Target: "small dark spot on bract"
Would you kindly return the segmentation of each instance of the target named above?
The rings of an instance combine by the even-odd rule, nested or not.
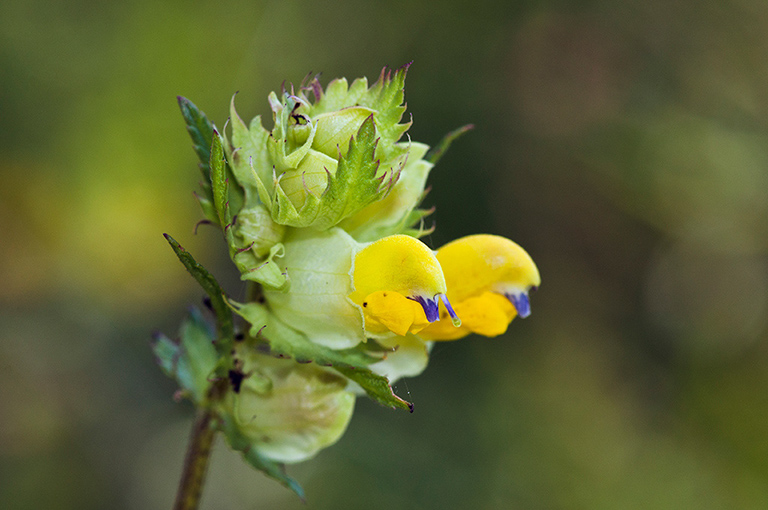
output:
[[[367,302],[363,302],[362,306],[365,307],[367,307]]]
[[[245,376],[241,371],[234,370],[230,370],[228,374],[229,375],[229,379],[232,385],[233,390],[236,394],[240,392],[242,382]]]
[[[384,291],[382,294],[383,297],[386,297],[387,295],[386,291],[385,293]]]

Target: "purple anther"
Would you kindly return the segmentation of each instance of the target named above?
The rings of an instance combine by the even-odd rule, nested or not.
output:
[[[419,303],[424,310],[427,320],[431,323],[439,320],[439,311],[438,298],[436,297],[431,299],[425,298],[421,296],[413,296],[407,298]]]
[[[528,295],[524,291],[519,293],[510,293],[504,295],[508,298],[515,308],[519,317],[524,318],[528,317],[531,313],[530,303]]]

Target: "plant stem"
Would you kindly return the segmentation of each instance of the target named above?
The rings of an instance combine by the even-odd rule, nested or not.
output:
[[[197,510],[206,474],[215,432],[211,425],[213,415],[209,410],[199,409],[191,432],[182,475],[173,510]]]

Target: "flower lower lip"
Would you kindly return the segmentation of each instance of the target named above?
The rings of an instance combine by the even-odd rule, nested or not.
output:
[[[519,317],[524,318],[528,317],[531,313],[530,301],[528,295],[524,292],[515,294],[515,293],[504,294],[508,298],[515,308]]]

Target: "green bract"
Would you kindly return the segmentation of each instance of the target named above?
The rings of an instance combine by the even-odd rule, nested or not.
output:
[[[430,170],[448,146],[466,128],[449,134],[436,149],[403,137],[412,122],[404,122],[404,84],[408,65],[394,71],[384,68],[377,81],[335,79],[324,90],[318,79],[268,95],[272,116],[271,130],[265,128],[260,117],[244,123],[231,100],[228,132],[220,131],[188,99],[178,99],[200,163],[203,180],[196,195],[206,222],[219,227],[241,279],[248,282],[248,297],[242,302],[227,297],[212,275],[168,235],[167,239],[182,263],[207,293],[216,327],[198,311],[192,310],[176,341],[158,334],[153,348],[162,368],[179,382],[182,394],[215,414],[217,426],[231,447],[242,452],[245,460],[300,494],[302,489],[282,471],[280,463],[303,461],[340,438],[351,417],[356,394],[364,393],[382,405],[412,410],[412,405],[394,394],[390,383],[401,377],[417,375],[425,368],[431,343],[419,333],[450,311],[455,325],[460,324],[447,298],[446,280],[435,253],[416,238],[428,232],[422,219],[432,211],[419,209]]]
[[[271,93],[269,97],[274,126],[270,133],[263,128],[259,116],[246,126],[237,113],[233,102],[231,108],[232,136],[230,157],[234,174],[245,191],[247,207],[255,191],[275,222],[293,227],[310,227],[316,230],[325,230],[354,215],[368,205],[387,196],[393,188],[409,158],[410,142],[398,142],[411,123],[399,123],[405,110],[403,88],[407,66],[395,72],[383,72],[378,81],[369,89],[366,78],[358,79],[349,87],[345,79],[334,80],[324,92],[317,79],[296,92]],[[305,95],[310,91],[315,97],[314,103]]]
[[[289,359],[281,359],[262,354],[247,344],[237,350],[237,359],[241,361],[240,368],[244,376],[238,392],[229,392],[222,404],[222,412],[230,416],[238,430],[251,444],[255,444],[264,457],[277,462],[296,463],[314,456],[319,450],[335,442],[344,432],[351,417],[356,395],[346,390],[347,380],[337,372],[312,364],[299,364]]]

